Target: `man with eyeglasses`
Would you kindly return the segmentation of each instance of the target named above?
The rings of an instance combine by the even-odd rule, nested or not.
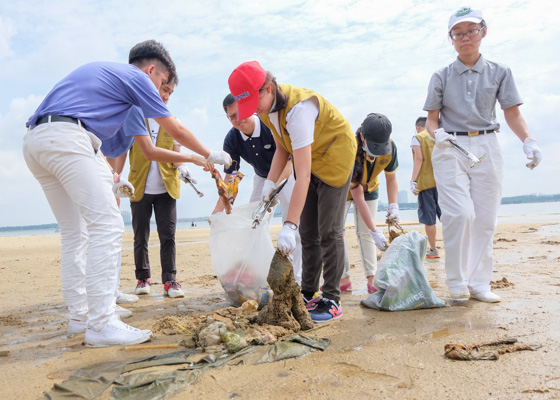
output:
[[[268,127],[261,121],[256,114],[244,119],[238,119],[238,108],[235,98],[229,93],[223,101],[223,106],[226,116],[233,126],[224,139],[223,149],[232,157],[232,165],[228,168],[224,168],[225,176],[223,181],[228,182],[233,172],[239,170],[242,158],[254,169],[253,190],[249,202],[260,201],[262,192],[269,172],[276,147],[272,133]],[[292,172],[292,164],[288,162],[276,184],[278,184],[287,178],[288,182],[278,195],[282,214],[282,220],[286,221],[289,204],[295,181]],[[301,284],[301,240],[296,230],[296,248],[293,254],[294,258],[293,262],[294,274],[297,283]],[[222,201],[218,200],[213,214],[224,211],[224,207]]]
[[[487,34],[488,28],[480,11],[465,7],[453,13],[449,20],[448,34],[459,56],[453,63],[435,72],[431,79],[424,108],[428,113],[426,128],[435,139],[436,144],[432,156],[432,161],[442,216],[441,220],[445,250],[445,263],[448,288],[452,299],[466,300],[470,297],[483,302],[500,302],[500,297],[491,291],[490,283],[493,269],[492,250],[498,210],[502,195],[503,157],[496,135],[500,127],[496,119],[495,104],[499,102],[509,127],[523,143],[523,151],[530,161],[525,165],[532,170],[543,158],[535,139],[531,137],[525,121],[519,110],[522,101],[517,91],[510,69],[506,66],[485,59],[478,51],[482,40]],[[478,156],[486,155],[483,160],[471,168],[471,161],[454,149],[449,140],[454,140],[462,147]]]

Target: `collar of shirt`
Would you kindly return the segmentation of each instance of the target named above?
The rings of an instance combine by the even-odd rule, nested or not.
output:
[[[250,136],[247,135],[240,131],[239,131],[244,141],[246,141],[251,138],[256,138],[260,137],[261,130],[260,121],[257,115],[253,115],[253,117],[255,120],[255,127],[252,135]]]
[[[486,64],[485,60],[481,54],[475,65],[470,69],[472,70],[481,74]],[[459,73],[457,74],[462,74],[470,70],[466,67],[461,60],[460,60],[458,56],[454,63],[454,69]]]

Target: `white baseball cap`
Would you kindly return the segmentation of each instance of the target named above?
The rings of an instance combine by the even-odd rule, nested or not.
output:
[[[474,10],[469,7],[462,7],[452,14],[449,20],[448,29],[449,33],[453,28],[454,26],[461,22],[467,21],[469,22],[480,23],[483,21],[482,12],[479,10]]]

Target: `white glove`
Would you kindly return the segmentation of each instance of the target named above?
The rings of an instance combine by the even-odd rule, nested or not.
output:
[[[434,131],[435,137],[435,144],[438,148],[442,149],[453,146],[448,141],[453,139],[453,136],[445,132],[444,128],[440,128]]]
[[[134,188],[131,183],[126,180],[125,178],[121,177],[120,176],[120,180],[118,183],[114,183],[112,189],[114,194],[116,198],[134,197]]]
[[[268,202],[272,193],[276,188],[276,186],[274,182],[267,179],[264,184],[263,187],[261,195],[261,200],[264,204],[264,202]],[[277,196],[273,202],[270,206],[273,207],[276,205],[278,201]]]
[[[179,179],[186,183],[191,182],[194,184],[198,183],[197,182],[192,176],[186,164],[182,164],[177,168],[179,172]]]
[[[231,166],[232,162],[231,156],[226,152],[224,151],[210,151],[210,153],[207,159],[208,162],[214,164],[221,164],[227,167],[228,168]]]
[[[296,231],[292,225],[285,224],[282,229],[278,237],[277,244],[277,250],[285,256],[289,257],[294,251],[296,247]]]
[[[417,188],[417,182],[413,180],[411,180],[410,183],[410,188],[411,192],[415,195],[418,195],[420,191]]]
[[[541,162],[542,158],[542,152],[537,144],[537,140],[531,137],[527,137],[524,141],[523,150],[527,157],[531,161],[525,165],[532,170]]]
[[[399,220],[399,207],[397,203],[392,203],[388,205],[388,206],[386,219],[391,221],[398,222]]]
[[[370,234],[373,238],[376,246],[380,251],[386,251],[389,246],[389,244],[386,238],[383,233],[383,229],[381,228],[376,228],[378,229],[374,232],[370,230],[369,232]]]

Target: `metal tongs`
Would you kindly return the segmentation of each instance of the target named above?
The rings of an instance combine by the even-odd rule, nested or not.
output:
[[[275,198],[287,183],[288,179],[284,179],[273,191],[270,196],[270,199],[266,202],[261,203],[255,212],[252,214],[253,224],[252,228],[254,229],[261,223],[272,204],[275,200]]]
[[[485,156],[486,154],[481,155],[483,156],[477,157],[459,145],[455,140],[451,139],[449,139],[449,141],[455,148],[457,150],[471,161],[470,169],[471,168],[472,168],[478,163],[480,163]]]
[[[194,184],[190,178],[185,178],[184,181],[185,183],[189,183],[191,186],[195,191],[199,197],[203,197],[205,195],[197,189]]]

